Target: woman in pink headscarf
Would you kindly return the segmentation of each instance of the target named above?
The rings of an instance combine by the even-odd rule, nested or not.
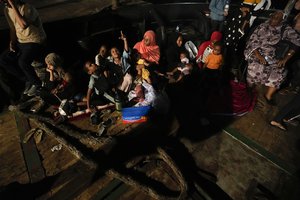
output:
[[[144,35],[143,40],[139,42],[136,43],[133,48],[135,49],[141,54],[141,58],[142,58],[151,63],[159,64],[160,55],[160,51],[159,47],[156,43],[155,34],[155,32],[151,30],[149,30],[144,33]]]

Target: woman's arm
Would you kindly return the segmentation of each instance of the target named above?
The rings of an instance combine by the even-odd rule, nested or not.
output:
[[[286,64],[294,54],[296,52],[292,49],[291,48],[287,54],[283,59],[279,60],[278,65],[278,67],[284,67]]]
[[[46,71],[49,72],[49,81],[51,82],[55,81],[54,80],[53,70],[52,70],[48,68],[46,68]]]
[[[266,65],[267,63],[267,62],[263,56],[262,56],[258,50],[259,49],[255,49],[254,52],[255,57],[258,59],[261,64]]]
[[[122,31],[121,30],[121,34],[120,39],[124,41],[124,49],[127,53],[129,51],[127,39],[125,35],[124,35]]]
[[[17,22],[20,26],[22,29],[26,29],[29,25],[25,18],[22,16],[17,7],[14,1],[15,0],[7,0],[7,1],[11,8],[14,12],[16,18],[15,18]]]

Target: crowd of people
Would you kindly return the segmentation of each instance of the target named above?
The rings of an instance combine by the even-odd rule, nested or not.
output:
[[[23,96],[38,98],[40,109],[46,105],[59,105],[65,100],[75,102],[74,104],[89,113],[93,113],[117,103],[117,97],[125,106],[144,106],[161,107],[157,102],[169,102],[159,100],[167,85],[183,85],[194,88],[199,86],[202,91],[201,95],[207,97],[215,91],[222,91],[222,87],[225,68],[235,68],[237,64],[234,60],[245,59],[247,63],[246,70],[247,87],[254,87],[258,85],[265,85],[267,90],[264,96],[266,102],[271,105],[275,105],[274,95],[287,80],[287,68],[293,65],[291,84],[294,91],[299,85],[299,59],[294,59],[300,45],[300,18],[299,14],[291,21],[286,21],[284,11],[277,11],[272,14],[269,19],[255,27],[249,32],[255,18],[264,10],[270,8],[270,0],[243,0],[241,6],[234,11],[230,6],[230,0],[212,0],[209,5],[211,22],[211,38],[199,45],[197,55],[192,59],[184,45],[185,41],[184,35],[179,31],[175,31],[169,35],[166,49],[161,49],[156,42],[156,32],[148,29],[144,34],[142,39],[130,47],[127,40],[126,33],[120,32],[119,40],[123,42],[122,52],[116,47],[107,48],[106,44],[100,44],[99,51],[92,59],[87,59],[82,67],[83,71],[89,76],[89,80],[86,84],[86,92],[83,94],[76,90],[74,82],[78,82],[64,66],[63,58],[55,52],[50,52],[41,60],[41,53],[47,41],[47,37],[36,9],[29,4],[21,0],[0,1],[6,3],[5,13],[10,29],[11,40],[8,50],[2,53],[0,57],[0,64],[1,86],[8,95],[12,103],[23,101]],[[20,98],[11,87],[6,79],[12,76],[25,85]],[[280,40],[289,41],[288,49],[285,55],[278,57],[276,50],[276,45]],[[44,76],[38,76],[32,63],[38,60],[45,64]],[[246,44],[243,48],[244,56],[236,57],[240,40],[247,37]],[[271,124],[285,131],[282,119],[275,117]],[[295,10],[300,10],[300,0],[294,6]],[[73,110],[68,110],[67,115],[72,114]],[[207,98],[202,102],[207,103]],[[165,109],[157,109],[158,112]],[[162,64],[161,60],[167,61]],[[40,110],[35,108],[31,111]]]

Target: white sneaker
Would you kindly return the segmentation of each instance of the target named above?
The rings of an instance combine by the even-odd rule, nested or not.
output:
[[[28,91],[27,94],[29,96],[35,96],[39,87],[38,85],[32,85]]]
[[[31,87],[31,86],[30,82],[26,82],[25,84],[25,88],[23,92],[24,95],[27,95],[29,90]]]
[[[45,101],[43,99],[39,99],[31,108],[30,111],[34,113],[36,113],[40,111],[45,105]]]

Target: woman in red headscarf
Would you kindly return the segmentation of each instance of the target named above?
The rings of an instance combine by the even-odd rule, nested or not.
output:
[[[155,34],[155,32],[151,30],[149,30],[144,33],[144,35],[143,40],[139,42],[136,43],[133,48],[135,49],[141,54],[141,58],[142,58],[151,63],[159,64],[160,55],[160,51],[159,47],[156,43]]]
[[[218,31],[214,31],[211,35],[211,37],[209,41],[206,41],[202,43],[201,44],[198,48],[198,53],[196,57],[196,60],[198,64],[199,68],[203,69],[202,68],[202,67],[205,61],[207,56],[212,52],[213,48],[213,44],[222,40],[222,33]]]

